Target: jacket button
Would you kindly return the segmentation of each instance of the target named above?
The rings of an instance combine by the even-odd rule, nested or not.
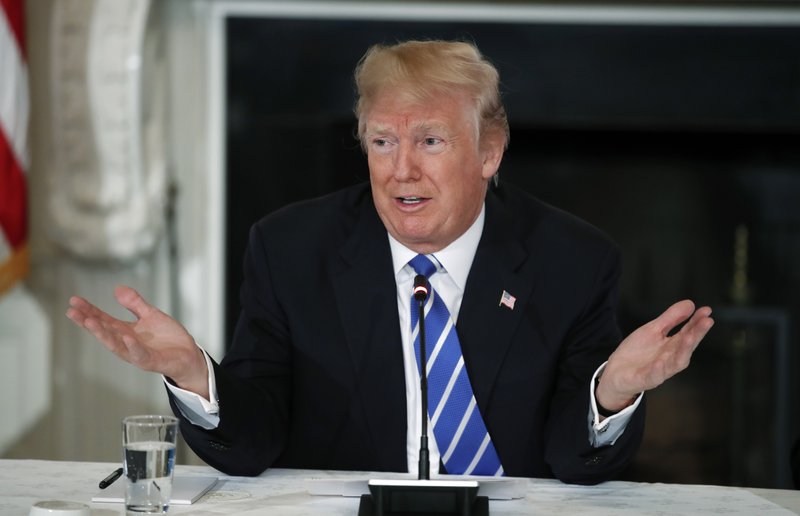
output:
[[[589,458],[585,461],[585,465],[590,467],[599,465],[603,462],[604,458],[602,455],[596,455]]]
[[[209,443],[212,449],[219,451],[227,451],[230,447],[219,442],[213,441],[209,441]]]

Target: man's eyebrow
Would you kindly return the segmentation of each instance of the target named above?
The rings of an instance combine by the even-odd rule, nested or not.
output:
[[[424,133],[431,132],[449,134],[451,133],[448,124],[436,121],[420,121],[412,124],[412,130],[416,133]],[[370,137],[392,135],[395,131],[391,126],[378,123],[373,124],[375,125],[368,125],[364,133],[365,137]]]
[[[372,126],[367,126],[365,133],[367,136],[384,135],[391,133],[393,131],[389,127],[381,124],[377,124]]]
[[[422,121],[414,125],[414,130],[422,132],[428,132],[432,131],[437,132],[443,132],[448,133],[450,132],[448,128],[447,124],[442,123],[433,121]]]

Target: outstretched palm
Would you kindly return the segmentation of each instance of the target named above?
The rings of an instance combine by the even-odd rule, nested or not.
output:
[[[180,323],[160,310],[150,305],[134,290],[128,287],[120,286],[115,291],[116,300],[135,315],[136,321],[124,321],[111,316],[86,300],[76,296],[71,298],[67,316],[80,326],[86,329],[107,348],[124,360],[144,370],[160,373],[174,380],[179,386],[207,396],[206,367],[202,351],[197,347],[193,338]]]
[[[696,309],[691,301],[685,300],[674,304],[657,318],[634,331],[622,342],[610,357],[596,392],[598,402],[608,409],[617,410],[622,407],[640,392],[655,388],[671,377],[688,367],[693,352],[714,323],[709,306]],[[688,319],[688,321],[678,332],[671,335],[672,330]]]

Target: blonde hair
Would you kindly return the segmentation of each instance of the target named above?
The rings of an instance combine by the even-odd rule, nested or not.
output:
[[[358,63],[354,75],[358,96],[355,111],[358,122],[358,137],[363,141],[366,122],[365,116],[376,96],[386,88],[401,86],[409,98],[416,101],[426,100],[442,94],[449,94],[454,90],[462,91],[471,97],[475,104],[479,135],[497,131],[503,134],[506,146],[510,137],[506,113],[500,98],[498,73],[494,66],[483,57],[475,45],[466,42],[434,40],[430,41],[415,41],[411,40],[393,45],[373,45]]]

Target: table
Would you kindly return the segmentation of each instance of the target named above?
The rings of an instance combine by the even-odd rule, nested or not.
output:
[[[800,514],[800,491],[671,484],[655,484],[613,481],[594,486],[572,486],[548,479],[520,479],[525,498],[510,500],[492,500],[489,507],[492,515],[546,514],[615,515],[676,515],[717,513],[751,515],[777,515]],[[283,516],[318,515],[356,515],[359,502],[357,497],[315,496],[308,493],[309,479],[368,479],[380,476],[366,473],[273,469],[255,478],[226,476],[207,466],[180,466],[176,467],[176,475],[204,475],[221,477],[218,485],[192,505],[171,507],[169,513],[203,515],[235,514],[240,515],[274,514]],[[91,497],[98,492],[97,483],[119,465],[107,463],[74,462],[0,459],[0,516],[27,515],[30,506],[37,501],[52,499],[82,502],[92,505],[92,516],[110,516],[124,513],[122,504],[90,504]]]

